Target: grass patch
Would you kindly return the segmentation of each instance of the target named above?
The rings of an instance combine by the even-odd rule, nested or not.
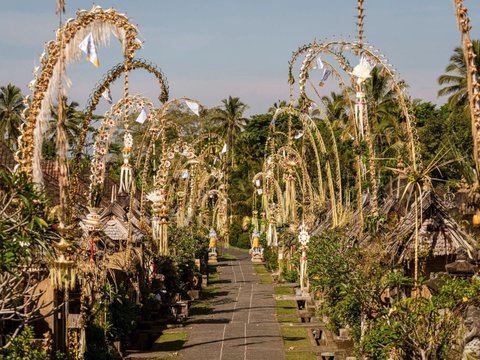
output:
[[[287,352],[286,355],[286,360],[317,360],[317,356],[312,352]]]
[[[214,268],[212,272],[212,269],[209,269],[208,280],[208,286],[206,287],[209,287],[214,284],[218,283],[220,280],[220,276],[216,270],[216,268]]]
[[[282,326],[281,330],[284,342],[285,349],[293,348],[295,349],[304,348],[308,348],[311,346],[308,338],[307,329],[299,327],[294,327]]]
[[[296,315],[277,315],[277,322],[282,323],[299,323],[300,321],[299,317]]]
[[[273,280],[270,274],[263,264],[255,264],[254,267],[255,270],[258,275],[259,275],[261,285],[262,284],[272,284],[273,282]]]
[[[243,252],[247,252],[251,249],[240,248],[235,246],[230,245],[229,248],[237,250]]]
[[[198,316],[211,314],[212,310],[210,304],[204,301],[199,301],[192,303],[192,304],[189,309],[189,317],[192,316]]]
[[[277,300],[276,303],[276,309],[277,315],[297,315],[297,308],[296,301],[294,300]]]
[[[222,261],[230,261],[237,260],[237,257],[233,255],[226,253],[219,255],[219,260]]]
[[[187,338],[187,333],[183,331],[176,331],[174,332],[165,332],[161,334],[159,338],[158,337],[151,349],[153,351],[157,351],[176,352],[181,350]]]
[[[277,321],[280,323],[299,323],[300,321],[297,311],[296,301],[292,300],[276,300],[276,307]]]
[[[274,289],[274,294],[277,295],[289,295],[293,294],[293,289],[292,287],[284,286],[276,286]]]

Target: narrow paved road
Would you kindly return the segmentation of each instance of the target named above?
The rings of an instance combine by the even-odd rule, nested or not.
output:
[[[275,302],[273,296],[273,285],[260,284],[260,280],[253,267],[248,253],[230,249],[225,252],[237,257],[237,260],[219,262],[217,269],[220,275],[220,288],[218,294],[211,302],[213,309],[213,313],[195,324],[190,332],[189,338],[182,351],[184,359],[189,360],[217,359],[222,360],[246,359],[259,360],[266,359],[271,360],[284,359],[283,343],[279,326],[275,316]]]

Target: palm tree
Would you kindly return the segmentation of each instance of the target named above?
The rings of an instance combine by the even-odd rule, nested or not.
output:
[[[287,101],[283,100],[278,100],[278,102],[274,102],[274,104],[269,108],[267,112],[270,114],[275,115],[275,111],[276,113],[277,109],[279,109],[287,106]]]
[[[440,76],[438,80],[439,85],[443,85],[445,86],[438,91],[438,96],[449,96],[448,101],[449,105],[463,107],[468,110],[469,104],[467,82],[467,71],[464,54],[462,47],[456,47],[453,54],[450,58],[450,62],[447,66],[445,70],[446,73]],[[475,59],[476,68],[480,71],[480,40],[473,40],[472,42],[473,48],[472,49],[476,56]]]
[[[20,89],[12,84],[8,84],[5,88],[3,85],[0,89],[0,141],[4,143],[13,150],[16,149],[17,139],[20,135],[20,126],[24,121],[22,115],[22,113],[25,108],[23,100],[23,96]]]
[[[243,117],[243,113],[249,107],[241,101],[238,97],[229,96],[229,99],[222,99],[223,106],[216,109],[217,115],[212,120],[217,123],[222,134],[226,140],[227,150],[226,158],[227,174],[229,174],[234,165],[234,145],[238,134],[243,131],[246,124],[247,119]]]
[[[393,144],[397,142],[400,136],[400,126],[399,122],[400,112],[397,102],[397,97],[392,85],[391,80],[380,68],[376,67],[371,71],[371,77],[365,83],[365,91],[367,99],[368,113],[368,118],[371,125],[372,133],[377,149],[380,153],[384,152],[390,148]]]
[[[67,104],[67,100],[64,96],[63,100],[64,102],[64,130],[70,150],[74,149],[82,128],[82,123],[85,116],[83,112],[76,109],[79,105],[78,103],[73,101]],[[56,106],[51,109],[51,119],[49,123],[49,127],[46,133],[46,142],[44,142],[44,158],[54,158],[56,154],[57,119],[58,117],[57,113],[58,107]]]

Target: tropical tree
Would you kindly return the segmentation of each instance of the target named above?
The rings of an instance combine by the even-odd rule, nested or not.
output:
[[[287,105],[287,101],[283,100],[278,100],[278,102],[274,102],[274,104],[268,109],[268,113],[274,115],[277,109],[288,106]]]
[[[65,119],[64,122],[64,132],[70,149],[74,148],[79,137],[82,126],[82,123],[85,115],[82,111],[76,110],[79,105],[76,101],[72,101],[67,105],[67,100],[64,96],[63,110]],[[46,140],[44,143],[43,154],[45,158],[50,159],[54,158],[56,155],[56,144],[58,111],[58,107],[54,106],[51,111],[51,118],[49,122],[49,126],[46,133]]]
[[[39,192],[32,183],[22,174],[16,174],[0,169],[0,323],[10,320],[12,327],[7,330],[0,332],[0,359],[2,350],[10,346],[23,327],[41,317],[39,309],[49,304],[39,300],[43,293],[39,284],[48,277],[47,264],[53,260],[53,243],[60,238],[53,225],[53,220],[49,219],[51,211],[44,193]]]
[[[368,116],[375,142],[378,151],[383,152],[389,148],[399,140],[400,128],[399,119],[400,115],[399,108],[396,101],[397,98],[392,86],[391,78],[380,68],[376,67],[371,71],[371,77],[365,83],[365,89],[368,107]]]
[[[464,52],[461,47],[456,47],[453,54],[450,58],[450,62],[445,69],[445,74],[442,74],[438,79],[438,84],[444,86],[438,92],[438,96],[449,96],[448,101],[449,105],[462,107],[468,110],[469,102],[468,98],[467,77],[467,70],[465,62]],[[472,42],[473,48],[472,49],[476,56],[475,59],[477,69],[480,69],[480,40],[473,40]]]
[[[20,135],[20,127],[23,122],[22,113],[25,107],[23,100],[23,96],[20,89],[12,84],[8,84],[5,88],[3,85],[0,89],[0,141],[7,145],[12,150],[16,149],[17,139]]]
[[[228,99],[222,99],[223,106],[217,109],[217,115],[212,120],[216,123],[225,139],[227,147],[226,160],[227,172],[229,174],[234,165],[234,150],[235,140],[238,134],[243,131],[247,121],[243,116],[244,111],[249,107],[241,101],[238,97],[229,96]]]

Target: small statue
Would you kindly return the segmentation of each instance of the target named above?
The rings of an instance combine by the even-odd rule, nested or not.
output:
[[[216,231],[212,228],[209,233],[209,240],[208,259],[208,263],[211,264],[216,264],[217,262],[217,235]]]
[[[213,229],[211,229],[209,235],[209,253],[216,253],[217,241],[217,234],[215,230]]]
[[[263,260],[263,248],[261,247],[260,240],[260,234],[258,230],[254,230],[252,234],[252,236],[250,254],[252,258],[252,262],[262,262]]]

